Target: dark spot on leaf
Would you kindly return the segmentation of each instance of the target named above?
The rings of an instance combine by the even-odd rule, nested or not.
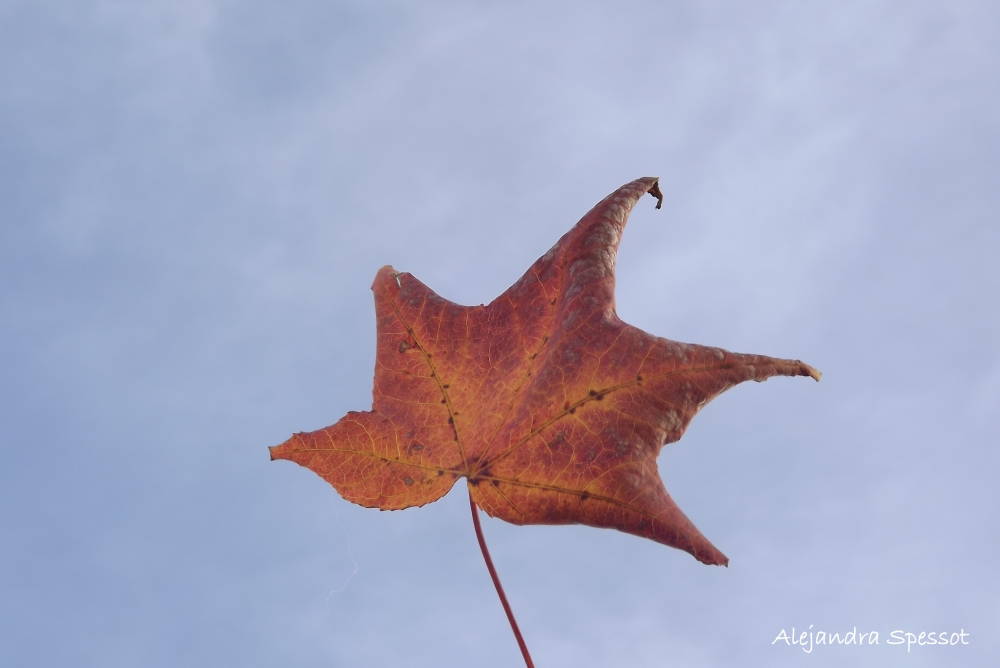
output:
[[[411,486],[412,485],[414,481],[413,480],[410,476],[406,476],[403,480],[403,481],[407,486]]]
[[[603,393],[596,395],[596,400],[600,401],[603,400],[604,396],[604,394]]]
[[[420,443],[417,442],[413,443],[409,446],[409,450],[412,452],[418,452],[423,451],[424,447],[425,446]]]
[[[531,355],[530,359],[534,360],[537,356],[537,353]]]
[[[590,390],[589,393],[590,396],[594,396],[598,393],[596,391],[592,390]]]
[[[588,452],[587,456],[587,460],[593,462],[596,457],[596,452],[593,448]]]
[[[443,404],[447,403],[447,402],[445,398],[442,398],[441,402],[439,402]]]
[[[453,417],[449,417],[448,422],[451,426],[452,425],[454,424],[454,420]]]
[[[583,493],[582,491],[580,498],[581,502],[589,499],[590,497],[589,493],[585,491]]]
[[[437,475],[438,473],[438,477],[439,476],[443,475],[444,471],[442,470],[438,470]]]
[[[570,414],[574,414],[576,410],[576,407],[572,407],[574,408],[570,408],[569,411]]]
[[[568,410],[569,408],[569,404],[568,402],[564,402],[564,410]]]
[[[636,379],[636,380],[640,382],[644,379],[643,378],[641,374],[637,374]]]
[[[499,484],[497,480],[491,480],[491,482],[494,487],[498,487],[498,483]]]
[[[398,349],[400,353],[405,353],[410,347],[406,340],[400,342],[399,347]]]
[[[411,429],[406,433],[406,437],[408,438],[412,438],[415,433],[415,430]]]
[[[450,384],[444,384],[443,387],[444,389],[448,389],[450,388]]]
[[[550,303],[551,305],[555,305],[557,301],[557,299],[555,298],[553,298]]]

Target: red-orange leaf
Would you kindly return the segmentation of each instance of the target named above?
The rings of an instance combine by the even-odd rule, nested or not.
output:
[[[466,478],[473,500],[490,515],[517,524],[578,524],[617,529],[684,550],[706,564],[726,564],[728,559],[707,540],[673,502],[659,477],[656,460],[663,445],[678,440],[695,414],[713,397],[741,382],[779,375],[820,377],[818,371],[799,361],[741,354],[654,337],[619,320],[614,308],[614,266],[621,234],[633,205],[647,192],[661,200],[657,178],[642,178],[627,184],[601,201],[502,295],[487,306],[465,307],[444,299],[411,275],[384,266],[373,281],[378,337],[372,411],[349,413],[330,428],[299,434],[271,450],[271,458],[292,460],[324,477],[346,499],[370,508],[399,509],[433,502],[448,492],[458,478]]]

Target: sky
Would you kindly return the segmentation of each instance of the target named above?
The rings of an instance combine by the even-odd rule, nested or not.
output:
[[[173,0],[32,2],[0,1],[0,664],[16,666],[518,666],[522,661],[476,544],[464,485],[424,508],[384,513],[347,503],[317,475],[288,462],[269,462],[267,447],[370,407],[375,336],[371,281],[385,263],[411,273],[453,302],[479,305],[501,293],[603,196],[639,176],[660,176],[665,202],[639,201],[618,255],[617,312],[624,321],[664,338],[805,361],[824,372],[822,382],[781,378],[739,386],[715,400],[658,459],[661,474],[678,505],[730,560],[729,568],[706,567],[683,552],[618,532],[584,527],[517,526],[484,517],[486,539],[537,666],[993,666],[1000,653],[1000,494],[996,485],[1000,365],[1000,7],[991,2],[370,2]],[[804,647],[774,639],[799,632],[878,633],[879,643]],[[967,633],[957,645],[892,644],[894,633]]]

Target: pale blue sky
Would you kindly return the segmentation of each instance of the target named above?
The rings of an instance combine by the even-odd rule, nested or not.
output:
[[[825,373],[820,385],[794,378],[740,386],[716,400],[660,458],[661,473],[680,507],[731,560],[729,569],[705,567],[684,553],[616,532],[579,527],[519,527],[483,521],[494,558],[538,666],[992,666],[1000,652],[1000,527],[996,520],[1000,387],[1000,8],[989,2],[737,2],[411,3],[171,0],[40,3],[0,1],[0,547],[0,664],[16,666],[517,666],[521,660],[476,545],[463,486],[426,508],[384,514],[348,504],[318,477],[287,462],[269,462],[267,447],[370,406],[375,327],[369,283],[384,263],[411,272],[444,296],[460,303],[489,302],[605,194],[638,176],[659,175],[666,199],[660,212],[649,197],[634,212],[619,255],[618,312],[624,320],[662,337],[808,361]],[[879,647],[818,647],[811,654],[771,643],[780,630],[880,631]],[[893,630],[970,632],[968,646],[902,648],[885,644]]]

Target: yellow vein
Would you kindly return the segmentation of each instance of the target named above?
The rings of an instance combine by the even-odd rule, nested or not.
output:
[[[673,526],[678,526],[664,521],[660,516],[626,502],[604,495],[541,484],[529,483],[484,475],[479,477],[486,481],[513,485],[531,489],[560,493],[577,496],[584,500],[592,500],[603,501],[638,513]],[[498,491],[499,487],[493,486]]]
[[[721,365],[672,371],[631,381],[604,389],[596,392],[575,402],[544,422],[538,427],[497,457],[490,460],[486,466],[490,466],[504,459],[529,440],[540,433],[553,423],[574,412],[579,407],[600,397],[625,388],[675,375],[716,371],[740,366],[739,363],[727,363]]]
[[[394,300],[382,286],[382,292],[391,305],[397,316],[417,344],[420,351],[429,367],[443,397],[454,430],[459,451],[465,470],[469,470],[468,463],[461,440],[451,401],[438,372],[424,346],[417,338],[416,334],[404,318]],[[426,307],[426,297],[422,300],[422,307]]]

